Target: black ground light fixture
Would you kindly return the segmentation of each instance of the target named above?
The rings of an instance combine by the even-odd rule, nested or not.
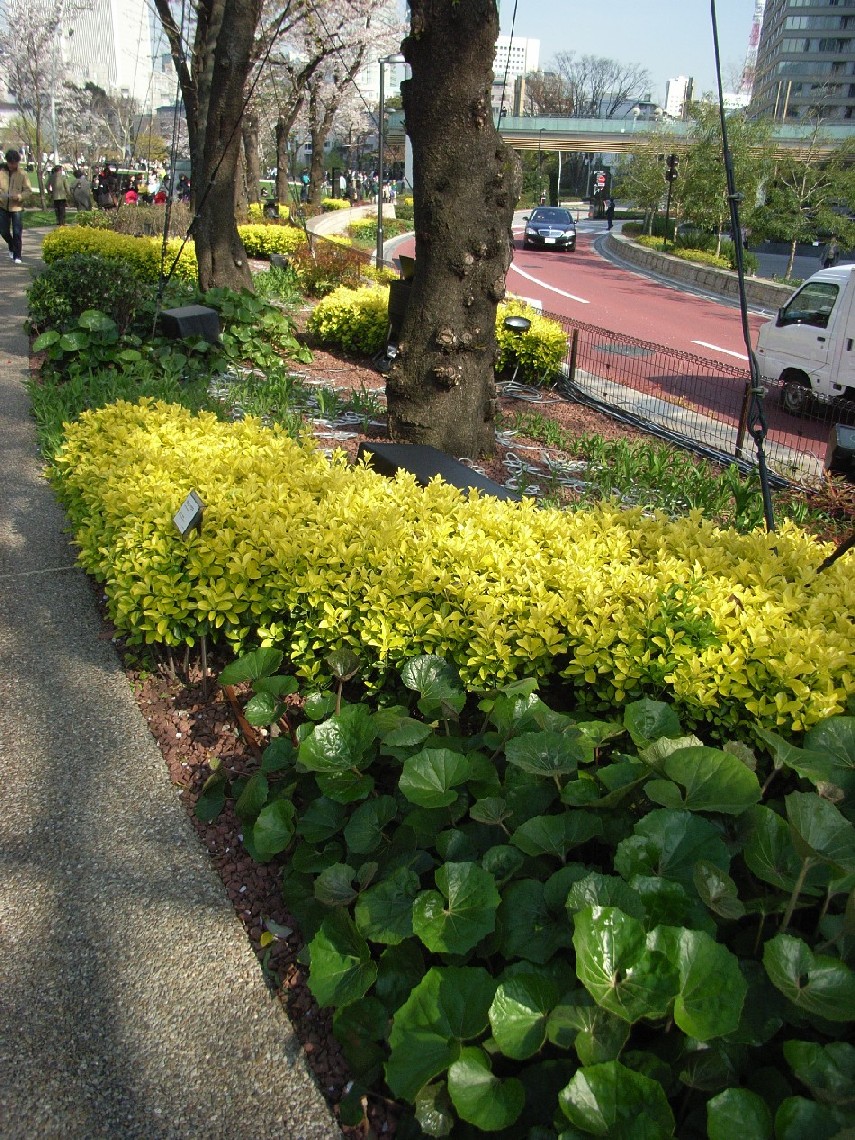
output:
[[[531,326],[531,321],[527,318],[517,315],[505,317],[503,323],[505,329],[517,336],[521,336],[529,330]],[[511,383],[515,382],[519,369],[520,363],[517,357],[516,365],[511,379]]]

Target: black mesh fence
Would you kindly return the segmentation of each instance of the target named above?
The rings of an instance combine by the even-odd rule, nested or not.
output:
[[[756,463],[756,446],[748,430],[750,377],[747,369],[618,334],[553,314],[544,314],[561,325],[569,338],[563,386],[565,396],[599,407],[642,428],[718,458],[750,466]],[[809,485],[821,481],[828,457],[845,425],[855,424],[855,402],[840,400],[825,404],[807,397],[796,415],[786,409],[794,403],[792,392],[786,397],[781,383],[768,384],[763,404],[767,427],[765,446],[768,467],[774,475],[791,482]]]

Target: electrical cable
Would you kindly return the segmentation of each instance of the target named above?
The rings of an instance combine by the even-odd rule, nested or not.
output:
[[[764,447],[767,428],[764,407],[764,392],[752,343],[748,321],[748,306],[745,288],[742,231],[739,218],[739,203],[743,196],[736,191],[731,151],[729,147],[724,102],[715,0],[710,0],[720,121],[733,244],[735,253],[739,300],[743,337],[748,355],[750,378],[750,389],[748,394],[747,429],[755,444],[766,528],[769,533],[775,530],[774,513]]]
[[[514,0],[514,5],[512,15],[507,57],[502,82],[502,87],[499,116],[500,120],[505,106],[505,99],[510,66],[511,52],[513,45],[516,16],[517,16],[518,0]]]

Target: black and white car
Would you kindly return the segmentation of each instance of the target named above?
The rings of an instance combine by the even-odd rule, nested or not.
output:
[[[524,248],[549,248],[553,247],[573,252],[576,247],[576,229],[573,217],[569,210],[557,207],[537,207],[531,215],[525,217],[525,228],[523,238]]]

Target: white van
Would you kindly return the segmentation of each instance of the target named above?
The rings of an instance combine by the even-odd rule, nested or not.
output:
[[[776,319],[763,325],[758,332],[756,355],[760,375],[765,381],[783,382],[781,405],[792,414],[803,412],[810,402],[811,395],[826,402],[842,398],[855,401],[855,263],[822,270],[810,277],[780,309]]]

